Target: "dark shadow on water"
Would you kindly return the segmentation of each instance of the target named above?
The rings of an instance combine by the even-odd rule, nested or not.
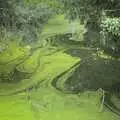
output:
[[[96,90],[100,88],[103,88],[104,90],[111,91],[118,91],[115,89],[117,89],[120,87],[116,88],[115,85],[116,84],[120,86],[120,61],[116,60],[108,59],[99,58],[99,56],[96,60],[92,55],[93,52],[95,52],[95,50],[92,51],[88,50],[79,50],[73,49],[75,50],[70,50],[65,52],[71,55],[76,57],[80,57],[81,58],[81,62],[80,66],[76,69],[73,75],[72,75],[66,80],[65,85],[65,86],[68,91],[75,92],[79,92],[87,90]]]
[[[69,54],[74,57],[78,57],[83,58],[91,56],[91,55],[97,51],[96,48],[91,49],[93,48],[89,49],[91,50],[83,48],[79,49],[72,48],[74,49],[70,49],[64,52],[68,54]]]

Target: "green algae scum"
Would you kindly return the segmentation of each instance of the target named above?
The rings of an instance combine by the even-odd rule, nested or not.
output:
[[[104,49],[99,46],[86,46],[84,39],[84,34],[88,31],[86,25],[88,19],[81,21],[80,16],[74,19],[69,14],[73,12],[68,10],[64,7],[64,1],[66,8],[67,0],[62,0],[20,0],[22,1],[11,0],[5,1],[0,2],[0,120],[120,120],[120,76],[119,72],[120,68],[120,57],[115,57],[108,53],[104,51]]]
[[[105,119],[114,120],[119,120],[119,116],[112,112],[103,105],[101,98],[104,97],[103,90],[99,89],[96,91],[87,91],[80,93],[75,94],[66,90],[65,86],[65,82],[75,71],[81,64],[81,59],[77,57],[73,57],[66,53],[62,50],[57,50],[57,48],[51,48],[50,46],[45,49],[38,48],[28,57],[29,52],[25,53],[20,53],[24,50],[21,48],[17,48],[18,53],[14,55],[15,51],[11,56],[11,59],[6,59],[8,52],[6,51],[3,57],[3,52],[1,55],[1,75],[3,71],[7,73],[13,72],[13,67],[18,73],[18,77],[14,76],[12,82],[1,82],[0,87],[0,107],[1,105],[0,114],[0,119],[3,120],[27,120],[25,119],[32,120],[74,120],[107,120]],[[16,78],[19,79],[22,78],[21,80],[14,82]],[[3,63],[7,69],[3,70]],[[11,78],[5,79],[11,81]],[[24,75],[23,79],[20,75]],[[21,61],[21,57],[22,59],[24,61]],[[12,47],[12,49],[16,49]],[[7,62],[8,64],[4,63]],[[11,51],[13,50],[8,50]]]

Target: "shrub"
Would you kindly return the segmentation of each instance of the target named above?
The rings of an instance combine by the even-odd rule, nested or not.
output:
[[[108,17],[104,19],[101,24],[101,29],[102,27],[101,33],[102,39],[101,40],[103,45],[109,47],[113,49],[113,51],[117,51],[116,50],[118,51],[120,47],[120,18],[108,18]]]

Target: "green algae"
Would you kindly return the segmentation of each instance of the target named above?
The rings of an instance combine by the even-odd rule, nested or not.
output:
[[[40,54],[40,50],[36,50],[32,55],[21,64],[16,67],[17,70],[21,72],[29,73],[33,73],[37,68],[39,65],[39,63],[40,59],[39,61],[40,57],[39,59]]]
[[[11,42],[9,45],[8,49],[1,53],[0,54],[0,72],[4,72],[4,70],[9,70],[10,67],[11,69],[11,67],[16,65],[20,63],[20,62],[24,60],[24,58],[26,58],[29,54],[29,50],[26,48],[19,47],[16,42]]]
[[[80,24],[79,23],[78,21],[74,21],[70,22],[69,20],[65,19],[65,15],[61,14],[62,15],[57,15],[54,17],[48,20],[47,24],[45,25],[41,33],[39,34],[38,35],[39,39],[44,41],[43,43],[46,44],[44,40],[52,36],[57,35],[69,33],[74,33],[77,28],[76,29],[76,25]]]
[[[23,95],[14,95],[16,96],[12,96],[0,97],[0,107],[1,105],[0,114],[0,119],[3,120],[27,120],[25,119],[31,120],[35,120],[33,115],[31,111],[31,109],[29,105],[25,100],[25,96]]]
[[[34,89],[31,91],[26,92],[22,92],[18,94],[10,96],[0,96],[0,107],[1,105],[0,114],[0,118],[2,118],[2,120],[27,120],[25,119],[34,120],[107,120],[105,119],[114,120],[119,120],[120,118],[116,115],[104,108],[101,111],[101,104],[102,104],[100,100],[102,96],[102,95],[101,91],[91,92],[87,92],[76,94],[74,94],[64,93],[64,84],[65,80],[70,76],[76,67],[71,70],[68,70],[81,60],[76,57],[73,57],[67,54],[62,51],[58,51],[52,54],[48,54],[50,53],[47,51],[42,50],[42,51],[40,59],[42,65],[42,69],[39,65],[35,72],[30,79],[23,80],[16,84],[0,84],[0,91],[1,91],[0,95],[10,95],[11,93],[15,93],[30,87],[34,85],[34,86],[39,84],[39,88],[38,89]],[[41,51],[39,48],[36,52],[31,55],[27,64],[27,59],[25,62],[26,67],[24,67],[26,71],[25,70],[26,73],[29,69],[28,68],[32,68],[29,70],[35,69],[31,67],[33,65],[34,67],[34,62],[37,63],[34,58],[35,56],[38,60],[39,49]],[[61,88],[63,91],[59,91],[56,87],[52,86],[52,83],[55,78],[61,74],[65,72],[65,71],[69,71],[59,80],[63,79],[60,84],[58,80],[57,86]],[[29,67],[29,63],[31,63],[30,67]]]
[[[76,69],[77,65],[81,63],[80,59],[76,57],[73,57],[63,52],[63,50],[57,51],[56,51],[52,49],[43,49],[39,48],[33,52],[33,54],[28,57],[23,61],[21,62],[24,58],[20,57],[12,57],[16,59],[10,59],[10,64],[12,60],[12,65],[16,64],[15,65],[16,69],[22,72],[29,73],[31,73],[32,76],[30,78],[19,81],[20,82],[16,84],[10,83],[1,83],[0,86],[0,95],[4,95],[5,96],[0,96],[0,107],[1,105],[0,114],[0,118],[2,118],[2,120],[27,120],[25,119],[34,120],[107,120],[105,119],[114,120],[120,120],[119,116],[116,115],[110,111],[103,107],[101,110],[101,105],[103,105],[103,103],[101,103],[101,99],[102,95],[101,91],[92,92],[88,91],[83,93],[75,94],[66,93],[66,91],[64,88],[64,83],[69,76],[74,73],[75,68]],[[55,86],[52,85],[52,83],[56,77],[62,74],[62,73],[66,73],[58,79],[57,82]],[[36,86],[36,84],[39,88],[37,90],[33,88],[31,91],[26,91],[28,92],[22,91],[31,87],[32,86]],[[18,65],[17,59],[19,62],[19,58],[21,58],[20,62],[22,64]],[[14,94],[17,93],[16,95],[12,95],[10,94]],[[18,95],[18,92],[22,92],[20,93]],[[59,89],[56,88],[61,88]]]
[[[59,34],[63,34],[67,32],[69,32],[69,27],[70,25],[68,20],[64,18],[66,17],[63,15],[58,15],[54,18],[50,19],[46,25],[45,25],[41,34],[41,36],[43,36],[47,37],[51,35]]]
[[[21,60],[26,56],[24,55],[28,55],[29,54],[29,50],[27,48],[23,48],[18,45],[17,44],[14,40],[13,42],[9,43],[9,45],[7,49],[8,50],[3,51],[5,52],[0,53],[0,65],[4,65],[9,63],[13,61],[17,62],[18,64],[20,61]]]
[[[105,119],[114,120],[120,120],[118,119],[120,118],[111,112],[105,109],[103,109],[103,111],[99,112],[101,103],[100,100],[101,96],[101,92],[100,91],[92,92],[86,92],[76,95],[69,94],[65,94],[61,92],[55,92],[58,90],[46,88],[41,86],[42,87],[37,90],[38,91],[34,90],[29,94],[30,98],[30,100],[28,100],[26,99],[27,93],[23,93],[11,96],[1,97],[0,98],[0,105],[1,107],[0,112],[0,116],[2,119],[3,120],[27,120],[25,119],[34,120],[107,120]]]
[[[16,67],[16,65],[17,65],[24,61],[29,55],[29,49],[25,47],[24,48],[19,46],[15,41],[11,42],[10,42],[6,50],[0,53],[0,81],[4,81],[3,82],[7,81],[11,81],[12,80],[12,76]]]
[[[120,118],[115,115],[107,111],[104,111],[100,112],[100,101],[101,93],[100,95],[99,91],[95,92],[86,92],[78,95],[74,95],[59,93],[51,90],[46,88],[43,88],[42,90],[41,88],[37,95],[37,92],[33,92],[35,93],[34,97],[32,96],[31,102],[33,112],[35,112],[35,115],[38,120],[40,119],[45,120],[66,120],[101,120],[105,120],[109,118],[111,120],[117,120]],[[40,91],[43,92],[43,94],[40,94]],[[40,114],[41,113],[43,114]]]
[[[38,67],[35,73],[33,73],[31,77],[27,79],[24,79],[20,81],[16,84],[11,83],[7,84],[9,83],[1,83],[0,86],[0,95],[6,95],[15,93],[26,89],[32,86],[37,85],[37,83],[38,83],[44,80],[48,80],[50,81],[60,74],[68,69],[78,62],[79,62],[79,59],[77,58],[72,57],[66,54],[61,51],[60,51],[58,52],[57,52],[51,55],[44,56],[40,58],[40,61],[42,65],[38,66]],[[31,71],[33,70],[28,68],[34,68],[30,66],[34,66],[34,64],[29,64],[29,63],[24,65],[28,66],[26,67],[28,71],[25,72],[27,72]],[[31,59],[28,60],[30,63],[34,63],[32,58],[33,57],[34,57],[34,55],[32,56],[31,55]],[[39,50],[37,51],[35,55],[39,55]],[[32,61],[30,62],[29,60],[30,60]],[[26,70],[25,68],[24,72]]]

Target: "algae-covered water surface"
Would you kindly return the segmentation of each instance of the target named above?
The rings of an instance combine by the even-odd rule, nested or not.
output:
[[[90,3],[88,5],[87,1],[79,0],[74,1],[60,0],[23,0],[19,1],[15,0],[10,0],[6,1],[2,0],[0,3],[0,120],[108,120],[120,120],[120,76],[119,72],[120,68],[119,43],[118,41],[113,44],[109,35],[105,36],[108,33],[105,33],[103,38],[103,32],[110,32],[110,30],[101,29],[102,19],[108,17],[107,12],[103,11],[106,8],[101,8],[101,3]],[[90,13],[100,14],[100,16],[94,15]],[[97,5],[100,9],[96,9]],[[117,39],[112,36],[112,38]],[[104,25],[106,25],[105,21]]]

